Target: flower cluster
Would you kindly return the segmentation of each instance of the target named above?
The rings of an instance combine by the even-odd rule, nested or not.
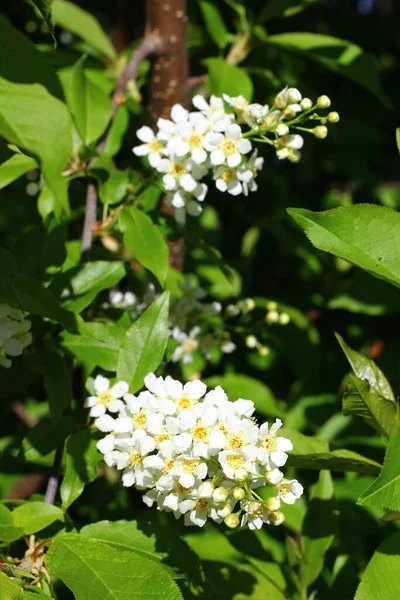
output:
[[[31,322],[24,318],[24,314],[21,310],[13,308],[7,304],[0,304],[0,365],[6,368],[10,368],[11,362],[8,356],[14,357],[21,355],[23,351],[32,341],[32,336],[30,332]]]
[[[167,193],[167,200],[175,209],[175,216],[179,223],[185,223],[186,214],[197,217],[202,211],[202,203],[207,193],[207,185],[202,181],[205,176],[211,176],[217,189],[235,196],[242,193],[246,195],[257,188],[256,178],[263,165],[264,160],[253,147],[252,142],[268,143],[274,147],[278,158],[298,162],[302,156],[300,152],[304,142],[303,138],[296,130],[307,131],[321,139],[326,138],[328,131],[325,123],[336,123],[339,119],[338,113],[332,111],[324,118],[315,111],[329,108],[331,102],[327,96],[320,96],[315,104],[308,98],[303,98],[299,90],[286,87],[275,98],[271,106],[250,102],[242,96],[232,97],[224,94],[223,98],[211,96],[209,102],[201,95],[194,96],[192,101],[196,111],[189,112],[179,104],[172,106],[171,119],[160,118],[157,123],[158,130],[156,134],[147,126],[141,127],[136,133],[142,144],[132,149],[137,156],[147,156],[151,166],[161,174],[164,189]],[[321,123],[314,128],[304,128],[304,121],[317,120]]]
[[[258,427],[253,415],[255,408],[252,401],[241,399],[231,403],[221,387],[208,391],[205,384],[199,380],[189,382],[184,385],[168,376],[164,379],[151,373],[145,377],[146,390],[135,396],[129,393],[126,382],[119,382],[110,388],[110,381],[99,375],[94,381],[94,394],[87,399],[86,403],[98,429],[106,434],[97,445],[107,465],[122,471],[122,482],[125,487],[135,486],[146,491],[142,499],[149,506],[157,505],[158,510],[173,512],[176,518],[184,515],[185,525],[203,526],[209,518],[219,523],[223,521],[231,528],[246,524],[250,529],[259,529],[265,523],[279,526],[285,518],[280,509],[282,503],[293,504],[302,494],[303,488],[297,480],[285,480],[281,469],[285,464],[293,443],[278,433],[282,423],[278,418],[270,427],[267,422]],[[261,496],[254,490],[266,486],[266,495]]]

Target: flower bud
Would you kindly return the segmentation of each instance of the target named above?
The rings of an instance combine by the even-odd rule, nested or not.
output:
[[[308,98],[303,98],[300,103],[301,108],[305,111],[308,110],[310,110],[312,108],[313,104],[312,100]]]
[[[331,123],[335,123],[339,122],[340,118],[339,113],[334,111],[335,112],[330,112],[327,117],[328,122]]]
[[[317,107],[321,109],[325,109],[330,107],[331,103],[331,101],[329,97],[325,95],[323,95],[319,97],[317,101]]]
[[[267,483],[271,485],[276,485],[280,483],[282,481],[283,477],[283,473],[278,469],[273,469],[269,471],[266,474],[265,478]]]
[[[245,299],[246,307],[247,312],[250,312],[254,310],[256,305],[254,300],[251,298],[247,298]]]
[[[248,335],[245,340],[246,346],[249,348],[256,348],[258,344],[258,342],[257,338],[253,335]]]
[[[271,512],[268,514],[268,518],[271,524],[275,526],[279,526],[280,525],[284,522],[285,518],[284,514],[283,513],[279,511],[274,511],[276,512]]]
[[[272,310],[267,313],[265,319],[268,324],[277,323],[279,320],[279,314],[276,310]]]
[[[289,149],[287,148],[281,148],[276,151],[276,155],[279,160],[283,160],[288,158],[289,154]]]
[[[233,488],[232,492],[232,496],[234,500],[239,501],[243,500],[246,496],[246,492],[244,488],[237,486]]]
[[[279,109],[282,109],[286,107],[288,103],[288,88],[285,88],[279,92],[275,98],[274,102],[275,106]]]
[[[269,301],[268,303],[267,301],[266,307],[268,311],[272,311],[277,310],[278,306],[277,302],[275,301]]]
[[[313,129],[313,132],[316,138],[320,139],[324,139],[326,138],[328,134],[328,130],[326,126],[320,125],[322,126],[318,126]]]
[[[304,140],[302,136],[298,134],[290,134],[292,135],[288,135],[281,138],[280,143],[286,147],[290,149],[299,150],[303,147],[304,143]]]
[[[290,321],[290,317],[287,313],[283,313],[279,315],[279,324],[283,325],[287,325]]]
[[[240,312],[240,310],[236,305],[232,304],[228,304],[226,308],[226,312],[228,316],[237,316]]]
[[[287,96],[289,103],[299,103],[302,99],[302,95],[300,91],[296,88],[290,88],[287,92]]]
[[[259,355],[264,357],[270,354],[270,350],[267,346],[261,345],[258,347],[258,351]]]
[[[278,125],[276,129],[276,132],[278,136],[283,136],[288,134],[289,132],[289,128],[286,124],[282,123]]]
[[[297,150],[290,149],[289,153],[288,160],[293,163],[298,163],[301,159],[301,152]]]
[[[276,124],[279,119],[281,114],[281,110],[274,110],[265,118],[261,125],[262,128],[269,128]]]
[[[217,510],[217,512],[218,516],[224,519],[225,518],[232,513],[232,506],[228,503],[226,503],[221,509]]]
[[[244,467],[240,467],[236,469],[234,473],[234,479],[237,481],[246,481],[249,475],[249,472]]]
[[[229,495],[229,493],[227,489],[223,487],[219,487],[214,489],[212,496],[215,502],[217,503],[221,503],[226,501]]]
[[[214,488],[213,484],[209,481],[206,481],[201,483],[198,490],[198,494],[199,498],[211,498],[212,495],[213,497]]]
[[[234,529],[238,527],[240,522],[238,516],[235,514],[229,514],[224,520],[224,521],[228,528]]]
[[[278,497],[271,497],[267,499],[265,503],[267,509],[272,512],[278,511],[281,505],[280,500]]]

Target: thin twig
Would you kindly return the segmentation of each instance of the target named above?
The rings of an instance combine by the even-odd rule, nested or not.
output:
[[[87,190],[86,203],[85,215],[83,229],[81,251],[81,261],[84,262],[89,261],[92,244],[93,234],[93,227],[96,222],[97,210],[97,191],[95,183],[89,183]]]
[[[11,407],[15,415],[30,428],[34,428],[38,421],[33,417],[28,414],[22,402],[18,400],[14,400],[11,404]]]
[[[191,89],[191,87],[196,87],[204,85],[206,81],[207,77],[207,75],[203,74],[204,75],[190,76],[188,80],[188,85]]]
[[[44,502],[48,504],[54,504],[59,482],[60,474],[63,452],[63,444],[56,449],[56,451],[52,471],[49,477],[47,486],[45,494]]]

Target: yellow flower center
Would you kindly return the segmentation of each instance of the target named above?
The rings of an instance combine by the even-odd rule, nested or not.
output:
[[[159,444],[170,439],[170,435],[166,432],[164,432],[156,436],[156,442]]]
[[[183,395],[178,404],[180,408],[185,410],[191,408],[191,407],[194,403],[194,402],[189,396],[185,395]]]
[[[235,470],[244,464],[245,460],[243,456],[239,455],[228,455],[226,459],[227,462],[230,467]]]
[[[196,501],[196,510],[202,512],[207,512],[209,508],[209,503],[207,499],[202,498]]]
[[[185,353],[192,353],[196,350],[198,346],[198,342],[195,340],[191,339],[187,339],[187,340],[183,342],[182,347]]]
[[[165,473],[167,473],[173,468],[174,464],[174,460],[172,459],[170,459],[165,461],[164,472]]]
[[[179,177],[182,176],[185,172],[185,168],[183,164],[181,163],[176,163],[172,165],[170,173],[175,177]]]
[[[106,391],[99,394],[98,395],[99,400],[100,404],[105,405],[103,406],[108,406],[112,400],[113,399],[110,392],[108,391]]]
[[[277,450],[277,441],[275,436],[267,436],[263,441],[263,445],[265,449],[269,452],[273,452]]]
[[[191,147],[197,148],[201,148],[202,146],[202,137],[199,135],[197,134],[193,134],[189,137],[188,142]]]
[[[183,487],[179,482],[176,489],[178,495],[183,496],[187,494],[188,488]]]
[[[222,172],[221,176],[220,176],[225,182],[229,182],[235,179],[236,177],[235,172],[234,170],[229,168],[225,168]]]
[[[139,467],[142,463],[142,457],[138,451],[134,450],[130,453],[128,461],[129,466],[134,467]]]
[[[227,140],[224,141],[222,145],[222,149],[225,154],[232,154],[236,152],[237,152],[236,144],[235,141],[227,139]]]
[[[194,474],[197,471],[198,461],[193,459],[184,459],[182,463],[183,471],[186,473]]]
[[[151,151],[156,152],[160,150],[163,147],[161,143],[155,138],[148,144],[148,145]]]
[[[264,514],[264,510],[262,505],[256,502],[251,502],[249,505],[249,511],[248,511],[251,515],[253,517],[260,517],[262,518]]]
[[[207,428],[203,425],[197,425],[192,431],[193,438],[197,441],[203,441],[207,439],[208,437],[208,432]]]
[[[146,424],[146,414],[144,410],[142,409],[133,419],[136,427],[139,428],[144,428]]]
[[[232,434],[228,436],[228,443],[229,449],[235,450],[243,447],[244,443],[243,435],[240,433],[236,433],[238,434]]]
[[[291,492],[291,485],[287,483],[281,483],[275,486],[276,491],[281,492],[279,493],[283,496],[281,497],[286,497],[287,494]]]

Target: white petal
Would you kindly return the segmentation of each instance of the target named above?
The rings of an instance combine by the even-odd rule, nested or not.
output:
[[[229,167],[233,168],[239,165],[240,164],[242,159],[241,154],[237,153],[232,153],[234,154],[230,154],[227,158],[227,163]]]
[[[97,442],[96,446],[99,451],[103,454],[109,453],[110,452],[114,450],[114,442],[115,436],[111,434],[110,434],[108,435],[107,435],[102,439]]]
[[[100,375],[99,375],[95,378],[94,383],[94,388],[97,393],[102,393],[108,390],[109,388],[110,383],[108,379]]]
[[[197,186],[197,183],[190,174],[186,173],[180,177],[179,182],[180,186],[187,192],[191,192],[195,190]]]
[[[160,154],[157,152],[150,152],[148,156],[149,162],[152,167],[156,169],[158,169],[158,167],[162,159],[161,158]]]
[[[147,144],[143,144],[135,147],[132,149],[133,153],[137,156],[145,156],[149,154],[149,148]]]
[[[89,415],[95,418],[105,414],[106,410],[105,406],[101,404],[98,404],[96,405],[90,409]]]
[[[270,429],[270,434],[271,434],[275,435],[278,430],[282,427],[282,422],[280,419],[276,419],[275,423],[273,424],[272,425]]]
[[[191,474],[185,474],[181,476],[180,475],[179,482],[184,488],[190,488],[194,485],[195,481],[195,477]]]
[[[210,157],[211,163],[216,166],[223,164],[224,164],[225,160],[225,155],[223,151],[219,149],[212,151]]]
[[[176,104],[172,107],[171,112],[171,117],[174,122],[177,123],[181,121],[187,120],[189,114],[187,110],[183,108],[180,104]]]
[[[237,143],[237,147],[239,151],[241,154],[245,154],[249,153],[252,149],[252,145],[249,139],[241,138]]]
[[[228,193],[234,196],[239,195],[242,191],[242,186],[240,182],[238,181],[234,182],[229,182],[228,185]]]
[[[172,135],[175,131],[175,124],[171,121],[166,119],[160,118],[157,122],[157,126],[160,131],[167,134],[171,134]]]
[[[197,109],[206,111],[210,108],[204,97],[200,95],[195,95],[192,99],[192,103]]]
[[[270,456],[273,463],[278,467],[284,466],[287,460],[288,456],[283,452],[277,451],[273,451],[275,452],[271,452]]]
[[[147,126],[144,126],[137,130],[136,134],[139,140],[143,142],[148,143],[152,141],[154,137],[154,134],[151,128]]]
[[[235,124],[230,124],[226,129],[225,133],[226,137],[232,140],[238,140],[241,135],[241,129],[239,125]]]
[[[95,425],[100,431],[105,432],[109,432],[114,430],[115,421],[110,415],[106,415],[104,413],[103,415],[96,419],[95,424],[94,422]]]
[[[205,162],[207,158],[207,154],[205,150],[198,148],[194,148],[191,153],[191,157],[193,161],[199,164],[201,164]]]
[[[138,445],[139,443],[140,454],[143,456],[151,452],[155,449],[156,443],[155,445],[155,440],[150,436],[145,436],[145,437],[139,440]]]
[[[135,483],[135,474],[133,470],[129,469],[128,469],[123,473],[122,478],[122,482],[124,487],[130,487],[134,485]]]
[[[186,383],[184,387],[184,392],[186,393],[192,398],[196,400],[200,399],[206,392],[207,388],[206,384],[205,384],[199,380],[197,380]]]

